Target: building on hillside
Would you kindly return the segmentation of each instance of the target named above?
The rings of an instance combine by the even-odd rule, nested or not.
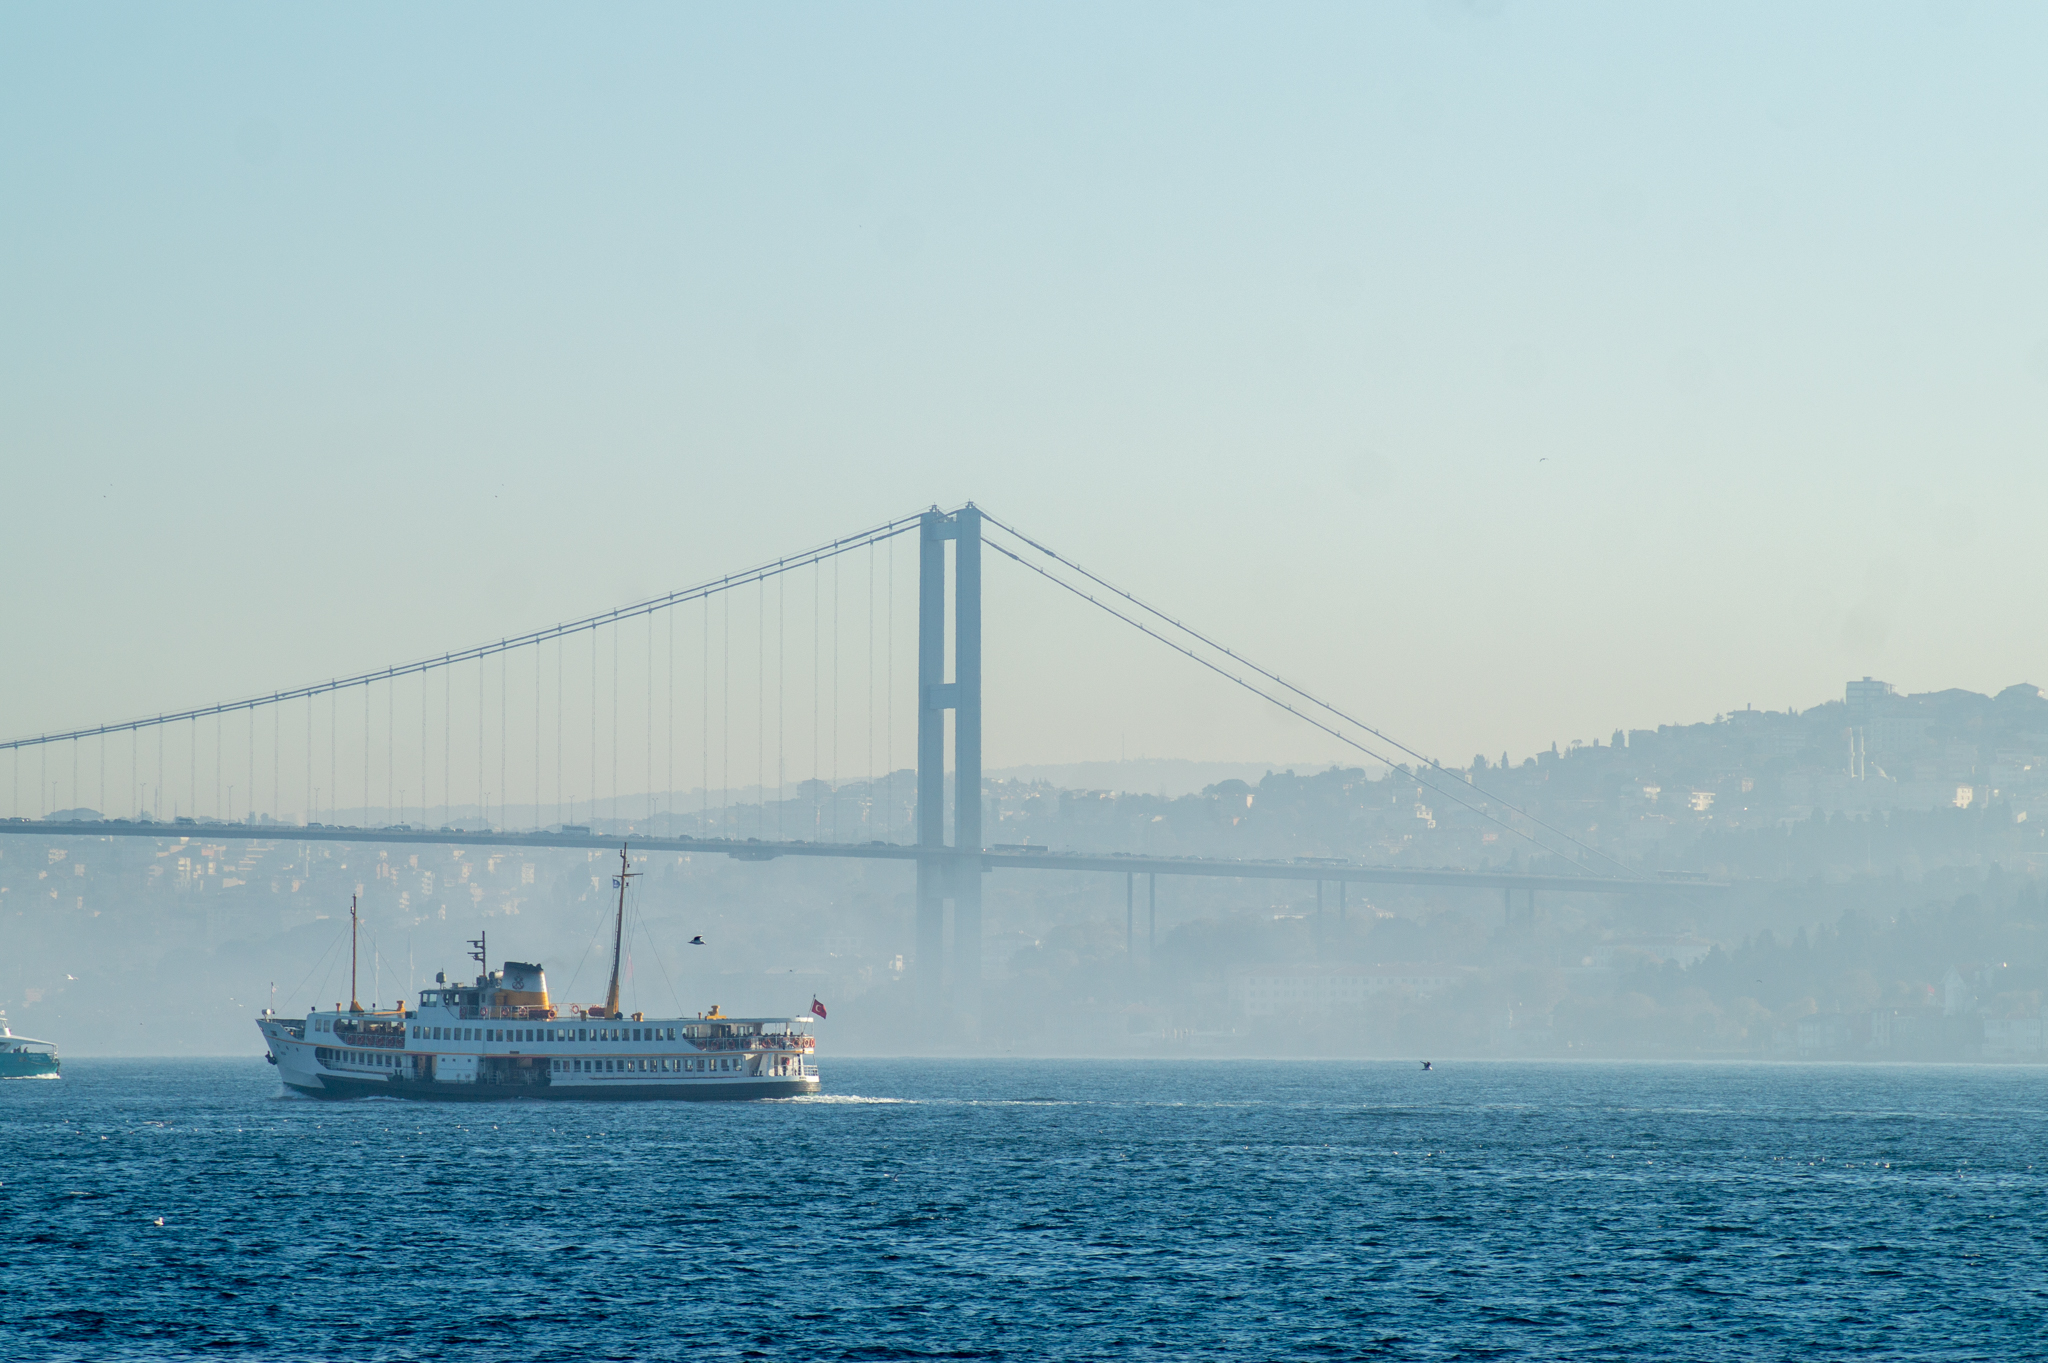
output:
[[[1986,1060],[2011,1061],[2037,1061],[2044,1058],[2044,1035],[2048,1030],[2048,1007],[2030,1012],[2017,1012],[2004,1016],[1987,1015],[1982,1018],[1983,1030],[1982,1058]]]
[[[1715,945],[1711,940],[1688,933],[1673,934],[1646,934],[1612,938],[1599,944],[1584,964],[1598,966],[1613,966],[1620,958],[1645,957],[1656,963],[1673,962],[1681,966],[1692,965],[1708,956]]]
[[[1326,1014],[1360,1009],[1374,995],[1402,990],[1423,998],[1474,972],[1465,967],[1415,965],[1315,965],[1303,963],[1248,967],[1231,974],[1228,985],[1231,1007],[1248,1017]]]
[[[1850,1051],[1857,1029],[1849,1016],[1839,1013],[1812,1013],[1796,1022],[1797,1053],[1802,1060],[1846,1056]]]

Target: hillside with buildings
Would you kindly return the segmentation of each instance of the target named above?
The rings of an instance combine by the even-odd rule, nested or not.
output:
[[[904,978],[912,909],[908,865],[664,852],[648,857],[628,955],[628,989],[652,1006],[802,1011],[813,994],[831,997],[840,1045],[869,1050],[1308,1052],[2042,1059],[2048,935],[2040,875],[2048,848],[2048,704],[2032,686],[1903,695],[1868,679],[1805,711],[1749,711],[1419,774],[1412,768],[1273,771],[1176,796],[1007,778],[986,784],[990,844],[1343,864],[1571,871],[1613,866],[1551,835],[1547,852],[1518,835],[1534,818],[1666,888],[1622,895],[1549,894],[1509,915],[1498,892],[1210,878],[1006,871],[987,880],[982,1030],[920,1028]],[[252,825],[248,839],[53,838],[19,823],[0,843],[0,1003],[20,1028],[109,1051],[249,1049],[253,1009],[332,1003],[345,992],[344,928],[352,895],[365,921],[361,995],[385,1003],[464,963],[464,942],[486,931],[499,951],[546,962],[560,1000],[594,998],[610,867],[601,853],[295,841],[289,827]],[[806,783],[792,800],[656,816],[652,830],[903,836],[915,784],[902,772],[869,785]],[[649,827],[620,819],[596,828],[629,839]]]

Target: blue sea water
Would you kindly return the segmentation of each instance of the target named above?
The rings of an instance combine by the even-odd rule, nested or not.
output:
[[[2013,1359],[2048,1355],[2048,1074],[2034,1069],[1465,1063],[1439,1066],[1345,1063],[835,1060],[825,1056],[826,1095],[753,1104],[328,1103],[285,1097],[262,1061],[67,1061],[64,1080],[0,1084],[0,1356],[10,1360],[252,1358],[268,1360],[987,1359]]]

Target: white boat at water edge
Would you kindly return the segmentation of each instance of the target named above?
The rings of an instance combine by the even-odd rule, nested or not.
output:
[[[420,993],[416,1008],[364,1009],[355,998],[355,905],[351,904],[351,999],[349,1007],[310,1011],[302,1021],[266,1010],[256,1019],[283,1084],[295,1092],[329,1098],[384,1096],[446,1100],[539,1099],[756,1099],[808,1095],[819,1091],[811,1017],[728,1018],[715,1007],[694,1017],[652,1018],[619,1010],[619,979],[626,886],[633,877],[622,848],[612,972],[605,1005],[557,1011],[549,996],[543,966],[507,960],[498,971],[489,970],[485,937],[470,943],[482,971],[471,985],[451,984],[442,977]],[[813,1000],[813,1014],[823,1018],[825,1009]]]
[[[0,1079],[29,1078],[56,1079],[61,1077],[57,1046],[52,1042],[14,1035],[9,1026],[4,1012],[0,1012]]]

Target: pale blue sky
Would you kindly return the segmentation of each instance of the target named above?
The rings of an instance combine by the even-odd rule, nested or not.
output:
[[[2047,681],[2038,611],[2048,377],[2048,86],[2039,78],[2048,14],[2034,5],[1168,6],[10,6],[0,11],[0,434],[6,466],[0,712],[11,735],[206,702],[489,639],[700,579],[929,503],[975,499],[1448,759],[1838,696],[1843,678],[1872,672],[1913,689]],[[1145,751],[1214,759],[1309,758],[1330,752],[1151,651],[1073,627],[1073,608],[992,569],[990,761],[1069,761]]]

